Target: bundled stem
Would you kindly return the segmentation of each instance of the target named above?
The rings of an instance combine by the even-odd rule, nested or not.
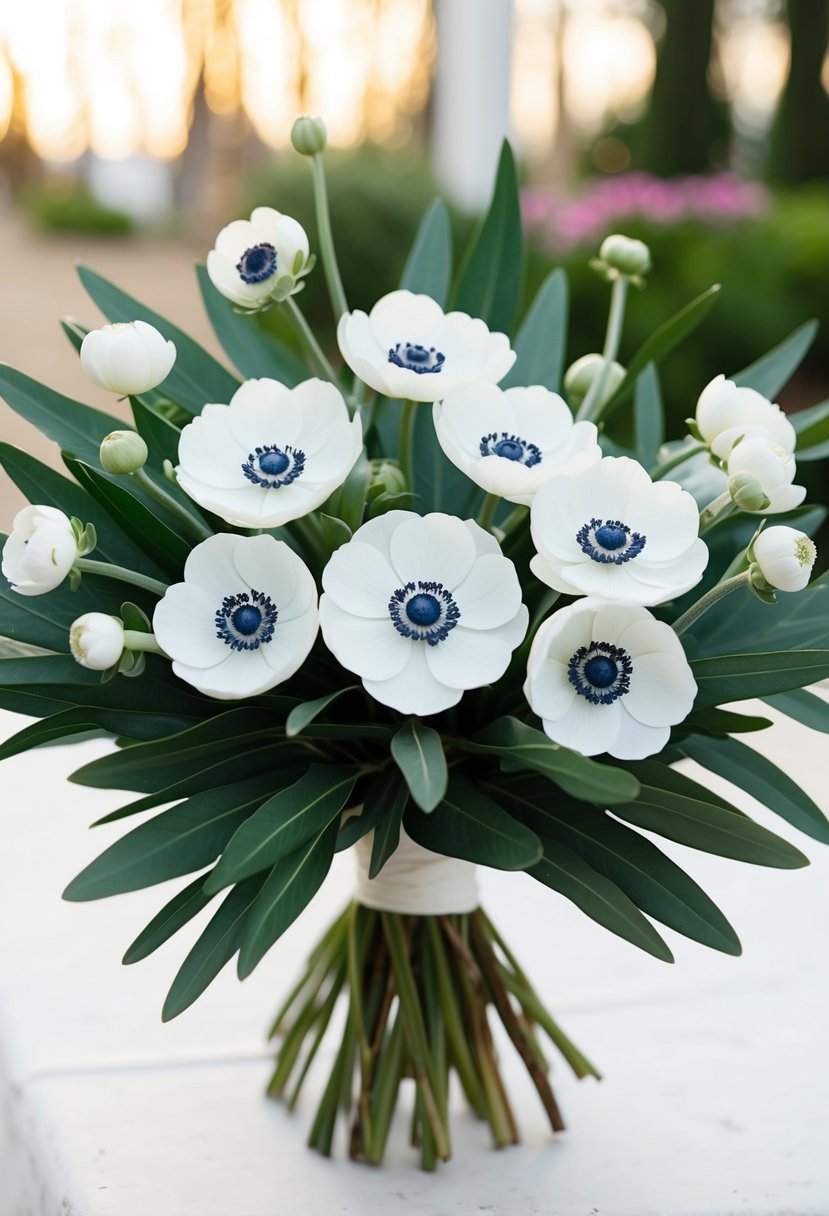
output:
[[[565,1127],[548,1075],[548,1064],[535,1031],[542,1030],[579,1076],[599,1075],[550,1017],[505,943],[483,912],[427,917],[375,911],[354,903],[333,923],[309,959],[306,971],[279,1012],[272,1033],[284,1035],[268,1094],[285,1097],[293,1110],[343,990],[347,991],[348,1009],[342,1036],[311,1130],[309,1144],[330,1156],[340,1109],[350,1122],[349,1156],[376,1164],[382,1162],[402,1081],[415,1083],[410,1140],[419,1151],[422,1168],[431,1170],[451,1156],[449,1120],[449,1075],[454,1069],[473,1112],[488,1123],[496,1148],[519,1142],[519,1131],[504,1085],[489,1022],[489,1009],[497,1014],[531,1077],[554,1133]]]

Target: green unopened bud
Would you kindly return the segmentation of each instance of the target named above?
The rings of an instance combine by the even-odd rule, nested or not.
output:
[[[321,118],[308,116],[301,116],[295,120],[292,128],[291,137],[293,146],[298,153],[308,156],[312,156],[325,150],[327,142],[327,129]]]
[[[406,479],[398,463],[387,459],[376,459],[371,461],[371,475],[370,490],[376,489],[376,493],[385,493],[396,494],[405,492],[407,488]]]
[[[605,267],[627,276],[638,277],[647,273],[651,267],[650,251],[642,241],[619,234],[614,234],[607,237],[600,247],[599,258]]]
[[[119,475],[131,474],[143,468],[148,457],[148,448],[142,437],[133,431],[114,431],[104,438],[101,444],[99,456],[101,466],[108,473]]]
[[[764,492],[760,482],[755,476],[746,472],[742,472],[731,475],[728,481],[728,491],[733,501],[738,508],[747,512],[756,512],[764,510],[769,504],[770,500]]]
[[[575,409],[579,407],[589,391],[596,378],[601,372],[605,361],[600,353],[592,353],[580,357],[567,369],[564,379],[564,385],[569,403]],[[625,368],[617,362],[612,362],[609,369],[601,402],[595,403],[600,406],[615,393],[625,376]]]

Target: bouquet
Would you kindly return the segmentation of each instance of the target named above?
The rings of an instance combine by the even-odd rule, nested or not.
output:
[[[399,286],[366,313],[350,310],[337,266],[325,188],[323,123],[300,118],[292,140],[313,167],[320,258],[338,327],[336,365],[306,323],[296,299],[314,262],[303,226],[268,206],[223,228],[198,275],[206,310],[237,377],[174,325],[85,267],[79,275],[110,325],[62,324],[92,381],[129,400],[135,429],[3,366],[0,387],[7,403],[60,445],[68,476],[3,443],[1,464],[29,500],[4,541],[0,595],[0,706],[37,718],[2,746],[0,757],[96,731],[113,737],[113,751],[72,774],[75,783],[131,792],[104,821],[125,820],[125,833],[67,885],[66,899],[94,900],[182,877],[188,879],[126,949],[125,964],[144,959],[200,914],[203,927],[164,999],[163,1019],[180,1016],[233,958],[244,979],[319,891],[336,851],[353,847],[358,872],[354,898],[320,940],[273,1025],[281,1040],[270,1090],[294,1107],[325,1035],[340,1035],[310,1134],[310,1145],[328,1155],[341,1111],[350,1124],[350,1156],[380,1163],[403,1082],[413,1090],[412,1139],[427,1170],[451,1155],[448,1090],[451,1072],[499,1147],[519,1139],[490,1027],[498,1018],[527,1068],[555,1132],[564,1124],[548,1075],[551,1046],[580,1077],[599,1074],[558,1025],[476,895],[476,866],[525,871],[630,943],[667,962],[673,957],[654,921],[724,953],[739,954],[739,940],[720,909],[650,836],[762,866],[805,866],[804,854],[674,766],[685,757],[741,788],[815,840],[829,842],[829,823],[794,780],[735,736],[768,728],[768,718],[724,706],[756,697],[809,725],[829,731],[829,706],[804,687],[829,676],[827,578],[810,579],[823,507],[804,506],[795,463],[829,454],[829,404],[788,417],[772,401],[807,349],[815,328],[808,324],[739,374],[703,386],[685,437],[667,441],[657,364],[700,323],[717,298],[715,287],[671,317],[623,366],[618,362],[626,301],[651,270],[647,247],[618,234],[605,239],[593,268],[609,282],[610,309],[603,349],[566,365],[567,282],[559,270],[546,279],[515,330],[521,283],[521,233],[514,161],[504,146],[490,209],[454,274],[447,210],[437,201],[423,219]],[[296,345],[275,339],[254,316],[277,307],[292,318]]]

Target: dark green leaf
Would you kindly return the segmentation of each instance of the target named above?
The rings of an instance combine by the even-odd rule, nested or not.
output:
[[[818,682],[829,677],[829,649],[823,650],[792,650],[763,654],[734,654],[696,660],[691,663],[691,668],[699,690],[694,707],[695,711],[715,705],[770,695]],[[781,632],[779,639],[789,637]]]
[[[355,770],[339,766],[314,764],[299,781],[273,796],[239,827],[205,884],[207,890],[212,892],[270,867],[306,843],[311,836],[316,836],[338,817],[348,801],[356,780]]]
[[[65,317],[60,320],[61,328],[75,350],[79,353],[83,340],[87,333],[88,329],[71,317]]]
[[[638,790],[636,779],[624,769],[599,763],[554,743],[543,733],[511,717],[504,717],[491,724],[470,742],[460,741],[460,746],[471,750],[488,752],[501,757],[503,770],[531,769],[539,772],[575,797],[605,805],[627,802],[636,797]]]
[[[270,872],[260,893],[252,907],[243,930],[238,967],[239,979],[246,978],[279,937],[294,921],[315,895],[327,875],[334,853],[338,824],[333,822],[291,854],[279,861]]]
[[[433,511],[448,511],[462,518],[476,516],[484,493],[449,460],[436,440],[431,408],[427,405],[418,405],[415,419],[414,438],[414,454],[415,486],[419,511],[424,514]]]
[[[804,590],[795,594],[781,594],[776,604],[768,605],[747,594],[742,600],[739,613],[734,611],[733,597],[726,597],[707,612],[701,620],[700,638],[704,638],[705,656],[743,654],[777,650],[784,638],[786,647],[795,650],[821,649],[829,647],[829,571],[816,579]],[[804,531],[802,521],[794,525]]]
[[[564,896],[596,922],[655,957],[667,962],[673,962],[673,956],[668,946],[646,918],[616,884],[594,869],[577,854],[559,842],[545,846],[543,859],[527,870],[531,876]]]
[[[415,841],[431,851],[506,870],[521,870],[533,865],[541,856],[541,844],[536,835],[510,815],[460,773],[452,773],[446,798],[429,816],[412,806],[407,810],[405,828]]]
[[[798,461],[811,461],[825,458],[829,453],[829,401],[825,401],[807,409],[801,410],[793,414],[789,418],[797,434],[796,456]]]
[[[752,388],[770,400],[774,399],[800,365],[805,355],[813,343],[819,326],[817,320],[810,320],[802,325],[765,355],[732,377],[736,384]]]
[[[243,821],[249,817],[267,795],[267,789],[262,777],[258,776],[237,785],[197,794],[135,828],[108,848],[84,869],[65,889],[64,898],[71,901],[92,900],[139,889],[201,869],[212,863]]]
[[[720,290],[720,285],[714,285],[697,297],[651,334],[637,351],[628,365],[626,374],[616,391],[603,409],[603,417],[608,417],[631,394],[638,376],[650,362],[656,363],[687,337],[701,322],[716,301]]]
[[[415,718],[409,718],[399,729],[391,741],[391,754],[407,783],[412,799],[424,812],[431,812],[443,798],[447,790],[448,771],[440,735],[434,730]]]
[[[829,823],[813,800],[785,773],[759,752],[734,739],[716,739],[693,736],[679,745],[682,752],[699,764],[752,795],[760,803],[806,834],[823,843],[829,843]]]
[[[204,264],[199,263],[196,267],[199,287],[208,317],[222,347],[234,366],[246,377],[266,377],[275,379],[292,388],[312,374],[302,359],[282,343],[259,327],[254,317],[236,312],[230,302],[213,286]]]
[[[398,846],[403,815],[409,802],[409,792],[406,784],[397,773],[387,773],[384,787],[377,786],[372,790],[373,801],[366,800],[366,811],[376,820],[369,869],[369,879],[375,879]]]
[[[799,868],[809,863],[806,857],[793,846],[755,823],[725,801],[680,773],[655,761],[645,761],[632,766],[641,783],[641,792],[636,801],[614,809],[614,814],[632,824],[699,850],[754,864],[782,868]]]
[[[150,407],[139,398],[131,398],[131,406],[136,430],[145,441],[149,450],[148,465],[160,470],[167,459],[175,466],[178,461],[178,446],[181,433],[179,429],[156,409]],[[164,487],[169,494],[174,491],[168,483]]]
[[[166,1022],[178,1016],[198,998],[238,950],[246,918],[262,886],[262,878],[255,877],[235,887],[224,900],[188,955],[174,980],[163,1006],[162,1021]]]
[[[0,761],[34,748],[94,731],[139,740],[156,739],[193,723],[162,712],[154,714],[146,711],[115,710],[102,708],[78,707],[59,711],[39,722],[31,724],[4,741],[0,747]]]
[[[362,524],[368,490],[371,478],[371,466],[364,448],[342,486],[329,499],[325,509],[327,514],[337,518],[345,524],[352,534]]]
[[[522,232],[517,178],[514,157],[506,140],[502,148],[493,195],[490,207],[463,260],[454,297],[454,308],[484,320],[491,330],[510,334],[518,303],[522,268]]]
[[[442,200],[436,199],[429,207],[423,217],[405,266],[399,288],[428,295],[444,308],[451,278],[452,260],[451,230],[448,212]]]
[[[343,521],[323,512],[319,516],[320,530],[323,542],[329,555],[342,545],[348,542],[352,536],[352,531]]]
[[[525,385],[542,385],[554,392],[560,390],[566,346],[568,314],[568,282],[564,270],[558,269],[551,272],[541,285],[519,329],[513,346],[517,356],[515,363],[501,383],[502,388]]]
[[[171,899],[148,924],[129,946],[122,959],[123,964],[128,965],[142,960],[150,955],[168,940],[204,908],[208,905],[213,897],[205,893],[203,887],[203,878],[199,876]]]
[[[829,734],[829,703],[823,697],[802,688],[762,698],[766,704],[808,727]]]
[[[683,733],[701,733],[719,736],[760,731],[769,728],[772,724],[770,719],[757,716],[740,714],[713,707],[697,713],[696,711],[686,718],[679,729]]]
[[[653,468],[657,460],[657,453],[664,440],[664,414],[658,373],[654,364],[650,362],[636,379],[634,395],[634,421],[636,457],[648,469]]]
[[[97,462],[101,442],[111,432],[122,427],[122,422],[118,419],[60,394],[8,365],[0,364],[0,394],[11,408],[31,423],[48,438],[84,459]]]
[[[285,734],[289,737],[293,737],[299,734],[326,708],[345,693],[352,691],[359,686],[351,685],[345,688],[337,690],[315,700],[301,703],[297,705],[290,711],[285,724]]]

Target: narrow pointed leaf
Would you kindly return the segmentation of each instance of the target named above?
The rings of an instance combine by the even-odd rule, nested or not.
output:
[[[766,354],[747,367],[735,374],[732,378],[737,385],[751,387],[768,399],[773,400],[798,368],[813,342],[819,327],[817,320],[810,320],[799,327],[783,341]]]
[[[423,217],[401,277],[399,288],[428,295],[444,308],[450,284],[452,265],[452,251],[451,230],[448,212],[442,200],[436,198],[429,207]]]
[[[353,691],[358,685],[352,685],[342,689],[337,690],[315,700],[301,703],[293,708],[286,719],[285,728],[286,736],[293,737],[301,733],[325,709],[337,699],[347,692]]]
[[[97,461],[100,445],[105,436],[124,425],[119,419],[60,394],[21,372],[5,364],[0,364],[0,395],[14,411],[31,423],[43,434],[61,447],[86,460]]]
[[[549,274],[540,287],[519,329],[513,346],[517,356],[515,363],[501,383],[502,388],[524,385],[542,385],[554,392],[560,391],[566,347],[568,314],[568,282],[564,270],[556,269]]]
[[[389,774],[389,784],[384,792],[376,791],[375,796],[379,800],[383,798],[382,812],[375,816],[377,821],[374,831],[369,869],[369,879],[375,879],[398,846],[403,815],[409,802],[409,793],[406,783],[396,774]],[[373,813],[371,805],[368,812]]]
[[[396,733],[391,742],[391,754],[407,783],[412,799],[425,812],[432,812],[443,798],[447,790],[448,771],[441,738],[438,733],[415,718],[410,718]]]
[[[762,698],[766,704],[808,727],[829,734],[829,702],[822,697],[804,689],[798,689]]]
[[[123,964],[128,965],[144,959],[154,952],[209,904],[213,896],[206,894],[203,887],[203,878],[199,876],[171,899],[148,924],[128,947],[122,959]]]
[[[498,167],[493,195],[487,215],[472,242],[461,266],[454,301],[454,308],[484,320],[491,330],[510,333],[518,304],[522,269],[522,232],[516,167],[509,143],[504,141]]]
[[[656,462],[658,450],[664,441],[664,414],[658,373],[654,364],[650,362],[636,379],[634,394],[634,423],[636,458],[648,469],[652,468]]]
[[[732,654],[696,660],[691,663],[691,668],[699,690],[694,706],[695,711],[714,705],[725,704],[754,697],[762,697],[794,689],[829,678],[829,649],[793,650],[762,654]]]
[[[506,870],[526,869],[536,863],[541,855],[541,844],[536,834],[516,820],[466,778],[457,773],[452,775],[446,798],[429,816],[414,807],[409,807],[405,821],[406,830],[418,844],[435,852]]]

